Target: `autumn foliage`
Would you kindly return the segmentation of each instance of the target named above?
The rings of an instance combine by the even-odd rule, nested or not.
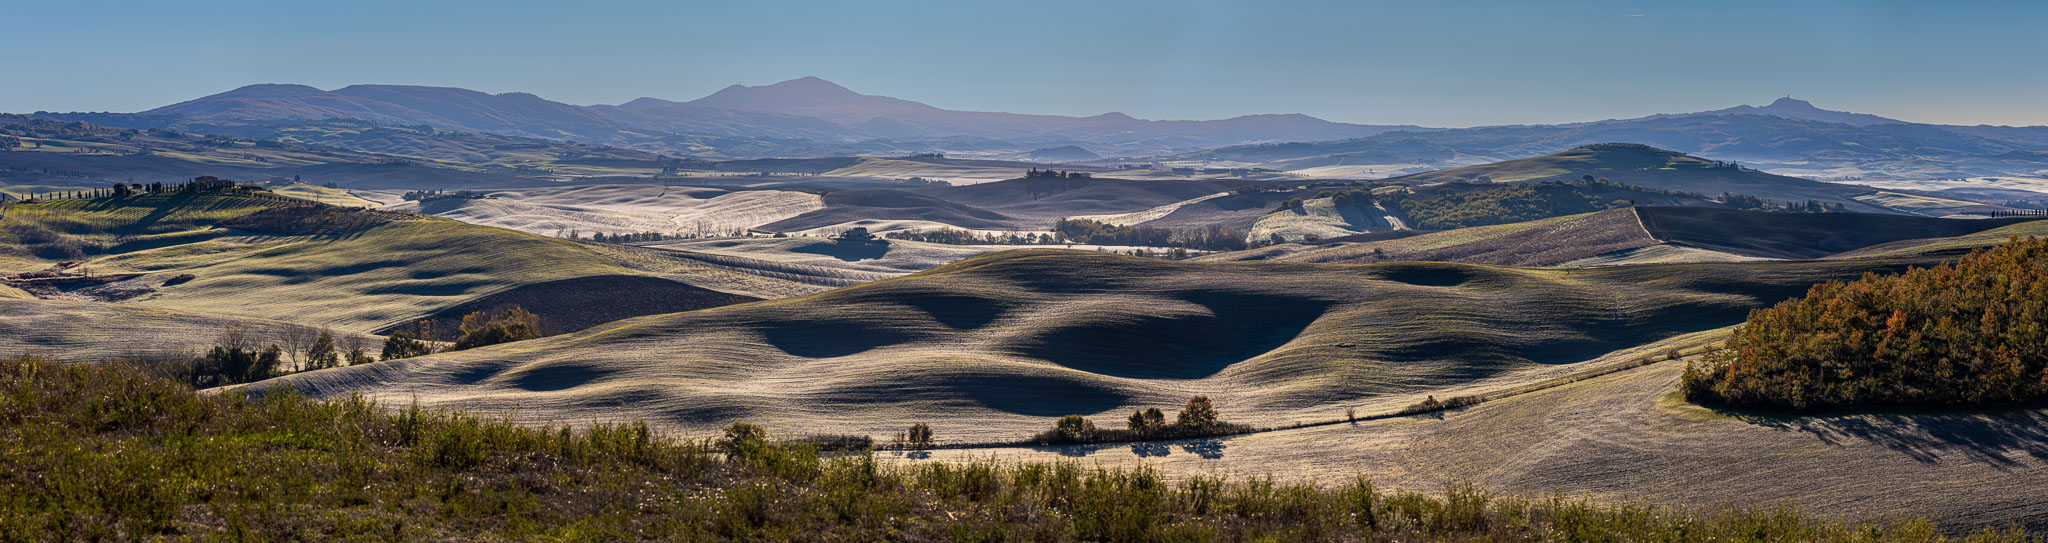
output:
[[[1721,351],[1688,368],[1682,380],[1687,399],[1701,403],[1798,411],[1880,407],[1957,407],[2020,404],[2048,400],[2048,282],[2048,239],[2012,239],[2007,244],[1931,268],[1917,268],[1895,276],[1866,276],[1854,282],[1831,282],[1813,287],[1805,297],[1753,312]]]

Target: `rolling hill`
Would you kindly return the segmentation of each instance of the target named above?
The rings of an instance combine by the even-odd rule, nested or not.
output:
[[[63,258],[79,262],[73,267],[122,280],[94,291],[125,304],[218,315],[283,320],[359,332],[381,330],[424,317],[447,321],[466,311],[517,303],[541,314],[565,330],[638,315],[674,312],[817,290],[811,283],[793,280],[777,271],[751,269],[738,261],[659,265],[608,254],[617,250],[478,225],[392,212],[338,211],[328,217],[365,217],[360,221],[329,229],[291,232],[300,223],[291,201],[238,193],[165,193],[113,199],[42,201],[9,206],[0,227],[16,254],[10,272],[35,271]]]
[[[1613,351],[1738,322],[1749,309],[1798,294],[1819,281],[1902,267],[1906,259],[1654,265],[1578,270],[1550,270],[1439,263],[1400,263],[1348,266],[1270,262],[1188,263],[1057,250],[1025,250],[978,257],[926,272],[796,299],[626,320],[566,336],[284,378],[299,391],[323,397],[362,393],[494,413],[518,411],[524,419],[570,421],[640,417],[665,428],[700,432],[742,420],[815,432],[885,434],[922,421],[955,440],[1016,439],[1043,429],[1053,417],[1073,413],[1120,416],[1134,406],[1174,404],[1192,394],[1209,394],[1243,423],[1274,424],[1447,387],[1484,384],[1529,372],[1549,374]]]
[[[1632,207],[1548,219],[1403,236],[1373,235],[1332,239],[1312,244],[1285,244],[1203,256],[1196,260],[1276,260],[1325,263],[1362,263],[1413,260],[1525,266],[1587,266],[1671,262],[1770,259],[1815,259],[1875,246],[1867,251],[1894,256],[1917,254],[1908,248],[1929,246],[1962,235],[1968,240],[2003,239],[2004,234],[2048,221],[2021,219],[1942,219],[1882,214],[1844,213],[1801,214],[1756,212],[1697,207]]]
[[[1591,176],[1629,185],[1715,196],[1724,193],[1746,194],[1781,203],[1803,203],[1809,200],[1844,204],[1849,210],[1871,212],[1903,212],[1855,198],[1876,191],[1868,187],[1821,182],[1772,174],[1647,146],[1630,144],[1596,144],[1538,157],[1512,160],[1403,176],[1397,180],[1419,184],[1491,182],[1499,183],[1568,180]]]

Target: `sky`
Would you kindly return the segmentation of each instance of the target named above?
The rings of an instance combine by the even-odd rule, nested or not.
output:
[[[925,0],[544,2],[360,1],[345,2],[81,1],[11,2],[0,8],[0,111],[140,111],[257,83],[299,83],[327,89],[363,83],[453,86],[492,92],[526,92],[571,104],[614,104],[645,96],[687,101],[732,84],[762,85],[805,76],[818,76],[863,93],[911,99],[950,109],[1074,115],[1120,112],[1147,119],[1209,119],[1259,113],[1302,113],[1343,122],[1456,126],[1574,122],[1715,109],[1794,96],[1824,107],[1929,123],[2048,125],[2048,2],[1837,0],[1761,1],[1152,1],[1148,0],[936,1]]]

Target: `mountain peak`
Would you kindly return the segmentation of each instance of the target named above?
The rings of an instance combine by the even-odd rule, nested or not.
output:
[[[1820,110],[1810,102],[1786,96],[1778,99],[1768,105],[1763,107],[1763,109],[1789,109],[1812,110]]]
[[[1875,115],[1829,110],[1818,108],[1808,101],[1794,98],[1788,95],[1780,98],[1764,106],[1743,105],[1725,109],[1698,113],[1702,115],[1727,115],[1736,114],[1769,115],[1785,118],[1845,124],[1856,126],[1865,126],[1879,124],[1890,124],[1903,122]]]

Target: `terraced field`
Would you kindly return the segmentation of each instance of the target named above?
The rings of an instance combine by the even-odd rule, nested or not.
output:
[[[538,422],[640,417],[665,428],[703,433],[740,419],[804,431],[885,435],[922,421],[955,440],[1018,439],[1047,427],[1052,417],[1072,413],[1119,417],[1133,407],[1171,405],[1198,393],[1232,407],[1237,421],[1266,425],[1333,417],[1345,407],[1381,403],[1590,360],[1604,353],[1737,322],[1752,308],[1798,294],[1815,282],[1895,269],[1920,260],[1736,263],[1551,270],[1434,263],[1400,263],[1348,266],[1271,262],[1188,263],[1057,250],[1025,250],[983,256],[926,272],[800,298],[625,320],[567,336],[286,378],[299,389],[322,397],[361,393],[519,416]]]

